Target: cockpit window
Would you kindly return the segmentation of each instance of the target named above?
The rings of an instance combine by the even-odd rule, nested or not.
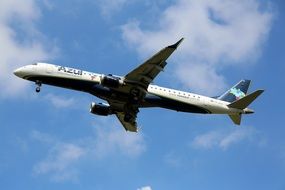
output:
[[[39,63],[33,63],[35,64],[31,64],[33,65],[37,65]]]

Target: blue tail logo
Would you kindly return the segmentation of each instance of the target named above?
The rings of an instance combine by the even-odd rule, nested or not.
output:
[[[230,91],[230,93],[234,95],[236,98],[236,100],[238,100],[244,97],[245,95],[246,94],[239,89],[235,88],[231,88]]]
[[[217,98],[220,100],[221,100],[229,102],[233,102],[242,98],[245,97],[249,87],[251,81],[249,80],[241,80],[240,82],[235,85],[227,91],[222,95]]]

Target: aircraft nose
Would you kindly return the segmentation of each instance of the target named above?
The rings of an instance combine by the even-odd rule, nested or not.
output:
[[[17,68],[17,69],[13,71],[14,75],[15,75],[21,78],[23,77],[23,69],[21,68]]]

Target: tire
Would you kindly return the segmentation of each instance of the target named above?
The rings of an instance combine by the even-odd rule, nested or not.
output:
[[[40,91],[40,87],[36,87],[36,92],[39,93]]]

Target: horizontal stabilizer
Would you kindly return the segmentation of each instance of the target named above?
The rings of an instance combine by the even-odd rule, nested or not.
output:
[[[244,109],[248,107],[247,106],[253,102],[256,98],[264,92],[264,90],[258,90],[254,92],[245,96],[242,98],[233,102],[234,103],[229,104],[228,107],[240,109]]]
[[[229,115],[229,116],[233,122],[237,125],[240,125],[241,121],[241,119],[242,115],[240,114],[236,115]]]

